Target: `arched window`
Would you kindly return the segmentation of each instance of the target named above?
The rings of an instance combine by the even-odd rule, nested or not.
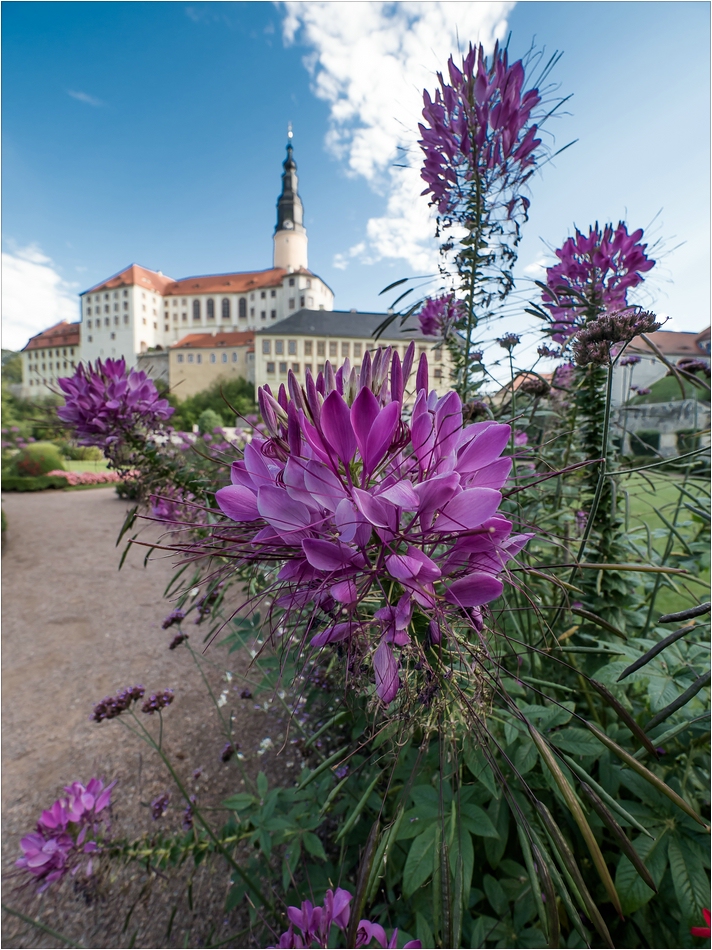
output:
[[[247,315],[247,305],[246,298],[240,298],[239,303],[239,319],[246,319]]]
[[[223,298],[222,303],[222,320],[230,320],[230,302],[228,298]]]
[[[214,319],[215,315],[214,301],[211,297],[207,301],[207,319]]]
[[[201,317],[200,301],[196,299],[193,302],[193,319],[199,321]]]

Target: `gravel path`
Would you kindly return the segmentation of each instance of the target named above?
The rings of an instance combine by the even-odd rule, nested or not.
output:
[[[183,805],[157,757],[117,722],[90,723],[91,705],[108,693],[139,681],[150,691],[171,686],[177,697],[165,717],[165,746],[186,780],[201,765],[206,771],[199,783],[200,802],[213,804],[243,787],[236,763],[222,764],[219,756],[225,741],[218,728],[215,711],[186,648],[166,649],[175,630],[162,631],[161,622],[171,608],[161,597],[171,573],[171,562],[158,556],[144,568],[142,553],[132,552],[118,573],[120,550],[114,545],[127,508],[111,488],[82,491],[6,493],[1,500],[9,523],[3,552],[2,703],[3,738],[2,761],[4,902],[41,919],[83,947],[141,947],[200,946],[214,923],[214,943],[241,929],[240,911],[225,919],[222,909],[228,876],[219,860],[200,872],[193,887],[194,916],[183,899],[187,870],[159,880],[135,864],[123,869],[113,863],[111,886],[100,876],[88,891],[69,879],[40,899],[9,877],[22,835],[32,829],[39,815],[73,779],[86,782],[92,775],[119,780],[114,795],[113,825],[115,832],[132,838],[157,829],[146,804],[165,790],[172,791],[172,809],[162,822],[168,830],[179,828]],[[252,776],[262,767],[272,776],[290,774],[284,756],[256,755],[261,740],[269,735],[277,741],[284,726],[238,694],[244,661],[229,658],[235,676],[224,711],[234,709],[237,735]],[[4,914],[2,947],[56,947],[58,941]],[[220,664],[226,655],[215,646],[208,653],[208,677],[216,693],[227,687]],[[169,921],[174,904],[178,906],[169,937]],[[191,641],[197,647],[202,639],[197,630]],[[227,946],[250,946],[247,938]],[[147,537],[155,536],[156,526],[149,526]],[[127,927],[125,915],[136,904]]]

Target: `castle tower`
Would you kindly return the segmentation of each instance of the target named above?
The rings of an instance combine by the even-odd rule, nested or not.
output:
[[[290,123],[288,134],[287,156],[283,164],[282,183],[282,191],[277,202],[277,222],[274,235],[274,267],[285,269],[289,272],[308,267],[307,248],[307,235],[303,223],[303,206],[298,193],[298,182],[297,169],[293,154],[292,139],[293,135]]]

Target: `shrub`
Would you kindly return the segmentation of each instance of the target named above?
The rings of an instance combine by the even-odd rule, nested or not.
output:
[[[48,489],[63,489],[67,487],[67,479],[63,476],[53,476],[45,475],[33,477],[9,475],[3,473],[2,480],[2,491],[36,491]]]
[[[201,412],[197,423],[201,434],[210,433],[216,428],[221,428],[224,424],[221,416],[212,409],[208,408]]]
[[[100,448],[96,446],[79,446],[69,442],[64,442],[59,445],[62,454],[66,459],[80,461],[98,461],[104,458],[103,454]]]
[[[45,475],[54,470],[61,470],[65,468],[59,448],[51,442],[38,442],[25,447],[14,460],[14,470],[17,475],[23,477],[33,477]]]
[[[257,412],[254,400],[254,385],[243,379],[218,379],[213,385],[200,393],[180,399],[180,390],[167,396],[170,403],[177,410],[171,419],[171,425],[178,429],[189,431],[195,423],[199,423],[199,418],[202,412],[209,409],[215,412],[219,418],[218,425],[234,426],[236,422],[234,410],[244,415]]]

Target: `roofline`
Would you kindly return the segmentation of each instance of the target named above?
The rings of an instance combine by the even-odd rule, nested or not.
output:
[[[110,281],[120,276],[127,271],[134,267],[140,267],[145,270],[149,271],[158,275],[158,272],[135,262],[133,262],[128,265],[109,277],[104,279],[91,287],[79,293],[79,298],[100,288]]]

